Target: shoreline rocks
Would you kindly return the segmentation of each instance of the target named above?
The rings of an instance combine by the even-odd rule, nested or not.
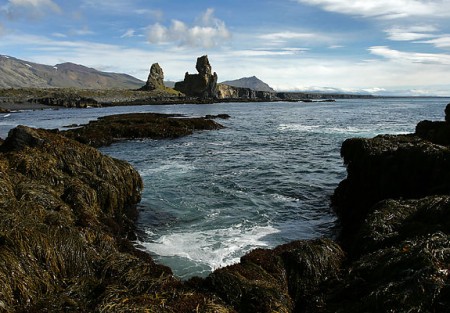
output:
[[[410,135],[384,135],[369,139],[349,139],[342,144],[342,154],[349,175],[338,187],[333,197],[333,204],[340,220],[341,234],[338,242],[327,239],[304,240],[292,242],[272,249],[257,249],[242,257],[240,263],[216,270],[206,278],[193,278],[185,282],[174,278],[169,268],[155,264],[149,255],[136,249],[131,243],[142,182],[136,171],[127,163],[104,156],[93,148],[64,137],[62,133],[33,129],[22,126],[12,130],[0,148],[0,253],[0,308],[9,311],[93,311],[218,312],[446,312],[450,304],[450,147],[442,144],[442,136],[435,136],[449,125],[434,122]],[[123,123],[125,116],[115,116],[105,124]],[[163,117],[175,125],[183,117]],[[127,129],[139,134],[139,122]]]
[[[85,144],[96,147],[105,146],[109,145],[116,141],[127,139],[145,139],[143,138],[155,139],[176,138],[189,135],[195,131],[206,130],[214,130],[223,129],[222,125],[214,121],[210,118],[189,118],[179,115],[175,115],[148,113],[137,113],[135,114],[124,114],[102,117],[83,126],[62,132],[66,137],[71,138]]]

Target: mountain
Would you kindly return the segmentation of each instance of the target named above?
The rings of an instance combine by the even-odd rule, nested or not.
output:
[[[235,80],[221,82],[224,84],[231,86],[244,88],[248,88],[253,90],[260,91],[275,92],[275,90],[273,89],[267,84],[256,77],[252,76],[253,77],[246,77]]]
[[[0,55],[0,88],[10,88],[31,87],[40,88],[63,87],[69,87],[87,89],[133,89],[140,88],[145,82],[126,74],[112,73],[99,71],[95,69],[72,63],[63,63],[52,66],[34,63],[29,62],[8,56]]]

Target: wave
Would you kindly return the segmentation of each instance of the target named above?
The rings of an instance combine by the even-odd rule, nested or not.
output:
[[[187,259],[198,265],[202,265],[208,267],[210,271],[239,262],[240,257],[251,250],[258,248],[268,247],[269,243],[264,238],[280,231],[271,226],[254,226],[249,228],[241,224],[237,224],[230,228],[220,228],[202,231],[188,231],[176,232],[164,235],[151,241],[142,241],[137,243],[149,252],[158,256],[162,259],[166,258],[177,257],[183,259]],[[181,276],[184,271],[180,269],[174,274]],[[152,230],[147,230],[148,235],[153,235]]]

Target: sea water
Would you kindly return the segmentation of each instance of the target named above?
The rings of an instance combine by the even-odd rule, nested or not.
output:
[[[229,114],[231,119],[217,121],[226,127],[220,130],[197,132],[191,136],[167,140],[136,140],[120,142],[100,149],[103,153],[130,162],[139,172],[145,184],[139,209],[137,246],[149,252],[157,262],[170,266],[177,276],[184,279],[194,276],[205,276],[215,269],[238,262],[241,256],[255,248],[271,248],[294,240],[333,236],[336,218],[330,207],[330,197],[337,185],[347,175],[340,156],[340,146],[345,139],[353,137],[371,137],[381,134],[397,134],[414,132],[415,126],[421,120],[444,120],[444,107],[450,100],[443,98],[392,98],[388,99],[355,99],[321,103],[299,103],[283,102],[261,103],[232,103],[208,105],[137,106],[125,107],[29,111],[0,116],[0,137],[4,138],[9,129],[19,124],[47,128],[62,128],[66,125],[85,123],[100,116],[132,112],[180,113],[189,116],[203,116],[207,114]]]

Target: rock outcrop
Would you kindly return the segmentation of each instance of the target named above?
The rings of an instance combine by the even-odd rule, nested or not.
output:
[[[373,205],[384,199],[416,199],[431,195],[450,194],[450,146],[442,145],[449,141],[450,137],[446,136],[449,125],[445,122],[431,122],[425,121],[418,124],[416,134],[406,135],[384,135],[369,139],[358,138],[346,140],[342,145],[341,154],[347,167],[348,177],[340,183],[333,196],[333,202],[343,227],[343,236],[353,235]]]
[[[217,83],[218,77],[216,73],[212,73],[212,68],[206,55],[202,56],[197,59],[196,68],[199,74],[189,74],[187,71],[185,75],[184,81],[176,83],[174,89],[183,93],[187,96],[193,97],[197,97],[203,99],[213,99],[217,98]]]
[[[159,89],[163,90],[165,89],[164,80],[164,74],[162,69],[158,63],[155,63],[151,66],[149,75],[146,84],[139,90],[147,91],[151,91]]]
[[[341,269],[343,274],[338,281],[333,281],[327,304],[327,312],[387,312],[391,311],[416,312],[439,312],[448,310],[450,295],[450,273],[448,269],[450,264],[450,226],[450,147],[444,144],[450,141],[445,136],[448,122],[420,122],[414,135],[378,136],[372,139],[349,139],[343,143],[341,153],[347,166],[348,177],[337,188],[333,197],[333,202],[341,224],[340,240],[349,258],[349,266]]]
[[[77,108],[98,107],[102,106],[95,99],[82,97],[61,96],[59,97],[54,97],[34,98],[28,99],[28,103],[45,105],[50,106],[62,107],[71,108]]]
[[[176,138],[192,134],[194,131],[205,130],[216,130],[224,127],[210,118],[189,118],[179,115],[174,115],[150,113],[136,113],[134,114],[125,114],[102,117],[85,125],[69,130],[63,132],[64,135],[85,144],[96,147],[105,146],[109,145],[116,141],[127,139],[141,139],[146,138],[155,139]]]

